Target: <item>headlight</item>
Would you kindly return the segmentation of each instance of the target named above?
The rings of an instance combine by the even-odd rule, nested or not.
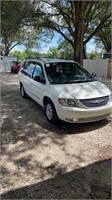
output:
[[[76,100],[72,99],[61,98],[57,100],[59,101],[58,102],[62,105],[65,106],[78,107],[79,107],[79,106]]]

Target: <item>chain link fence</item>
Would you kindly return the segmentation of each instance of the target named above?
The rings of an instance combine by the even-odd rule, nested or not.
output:
[[[103,83],[104,84],[112,91],[112,79],[107,78],[97,77],[97,80]]]

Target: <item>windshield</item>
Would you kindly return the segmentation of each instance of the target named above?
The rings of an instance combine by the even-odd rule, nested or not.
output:
[[[82,67],[81,66],[81,65],[77,63],[67,62],[56,62],[52,63],[46,64],[46,67],[45,68],[48,79],[51,84],[62,84],[73,83],[80,82],[93,81],[94,79],[91,74]]]

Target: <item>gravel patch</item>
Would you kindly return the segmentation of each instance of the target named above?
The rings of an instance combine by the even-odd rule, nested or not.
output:
[[[40,199],[38,198],[47,199],[111,199],[111,167],[112,145],[112,122],[111,117],[107,119],[98,122],[82,124],[71,124],[60,121],[59,124],[55,126],[46,121],[43,109],[35,102],[29,98],[25,100],[21,98],[19,91],[18,74],[1,73],[1,122],[1,153],[2,157],[1,162],[1,182],[0,193],[2,199]]]

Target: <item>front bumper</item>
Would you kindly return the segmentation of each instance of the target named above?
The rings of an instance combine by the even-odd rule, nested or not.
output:
[[[100,107],[94,108],[89,108],[85,109],[84,107],[84,109],[80,108],[72,107],[59,106],[59,108],[57,112],[59,119],[72,123],[77,123],[92,122],[101,120],[106,118],[111,115],[112,111],[112,102],[108,104],[108,105]]]

